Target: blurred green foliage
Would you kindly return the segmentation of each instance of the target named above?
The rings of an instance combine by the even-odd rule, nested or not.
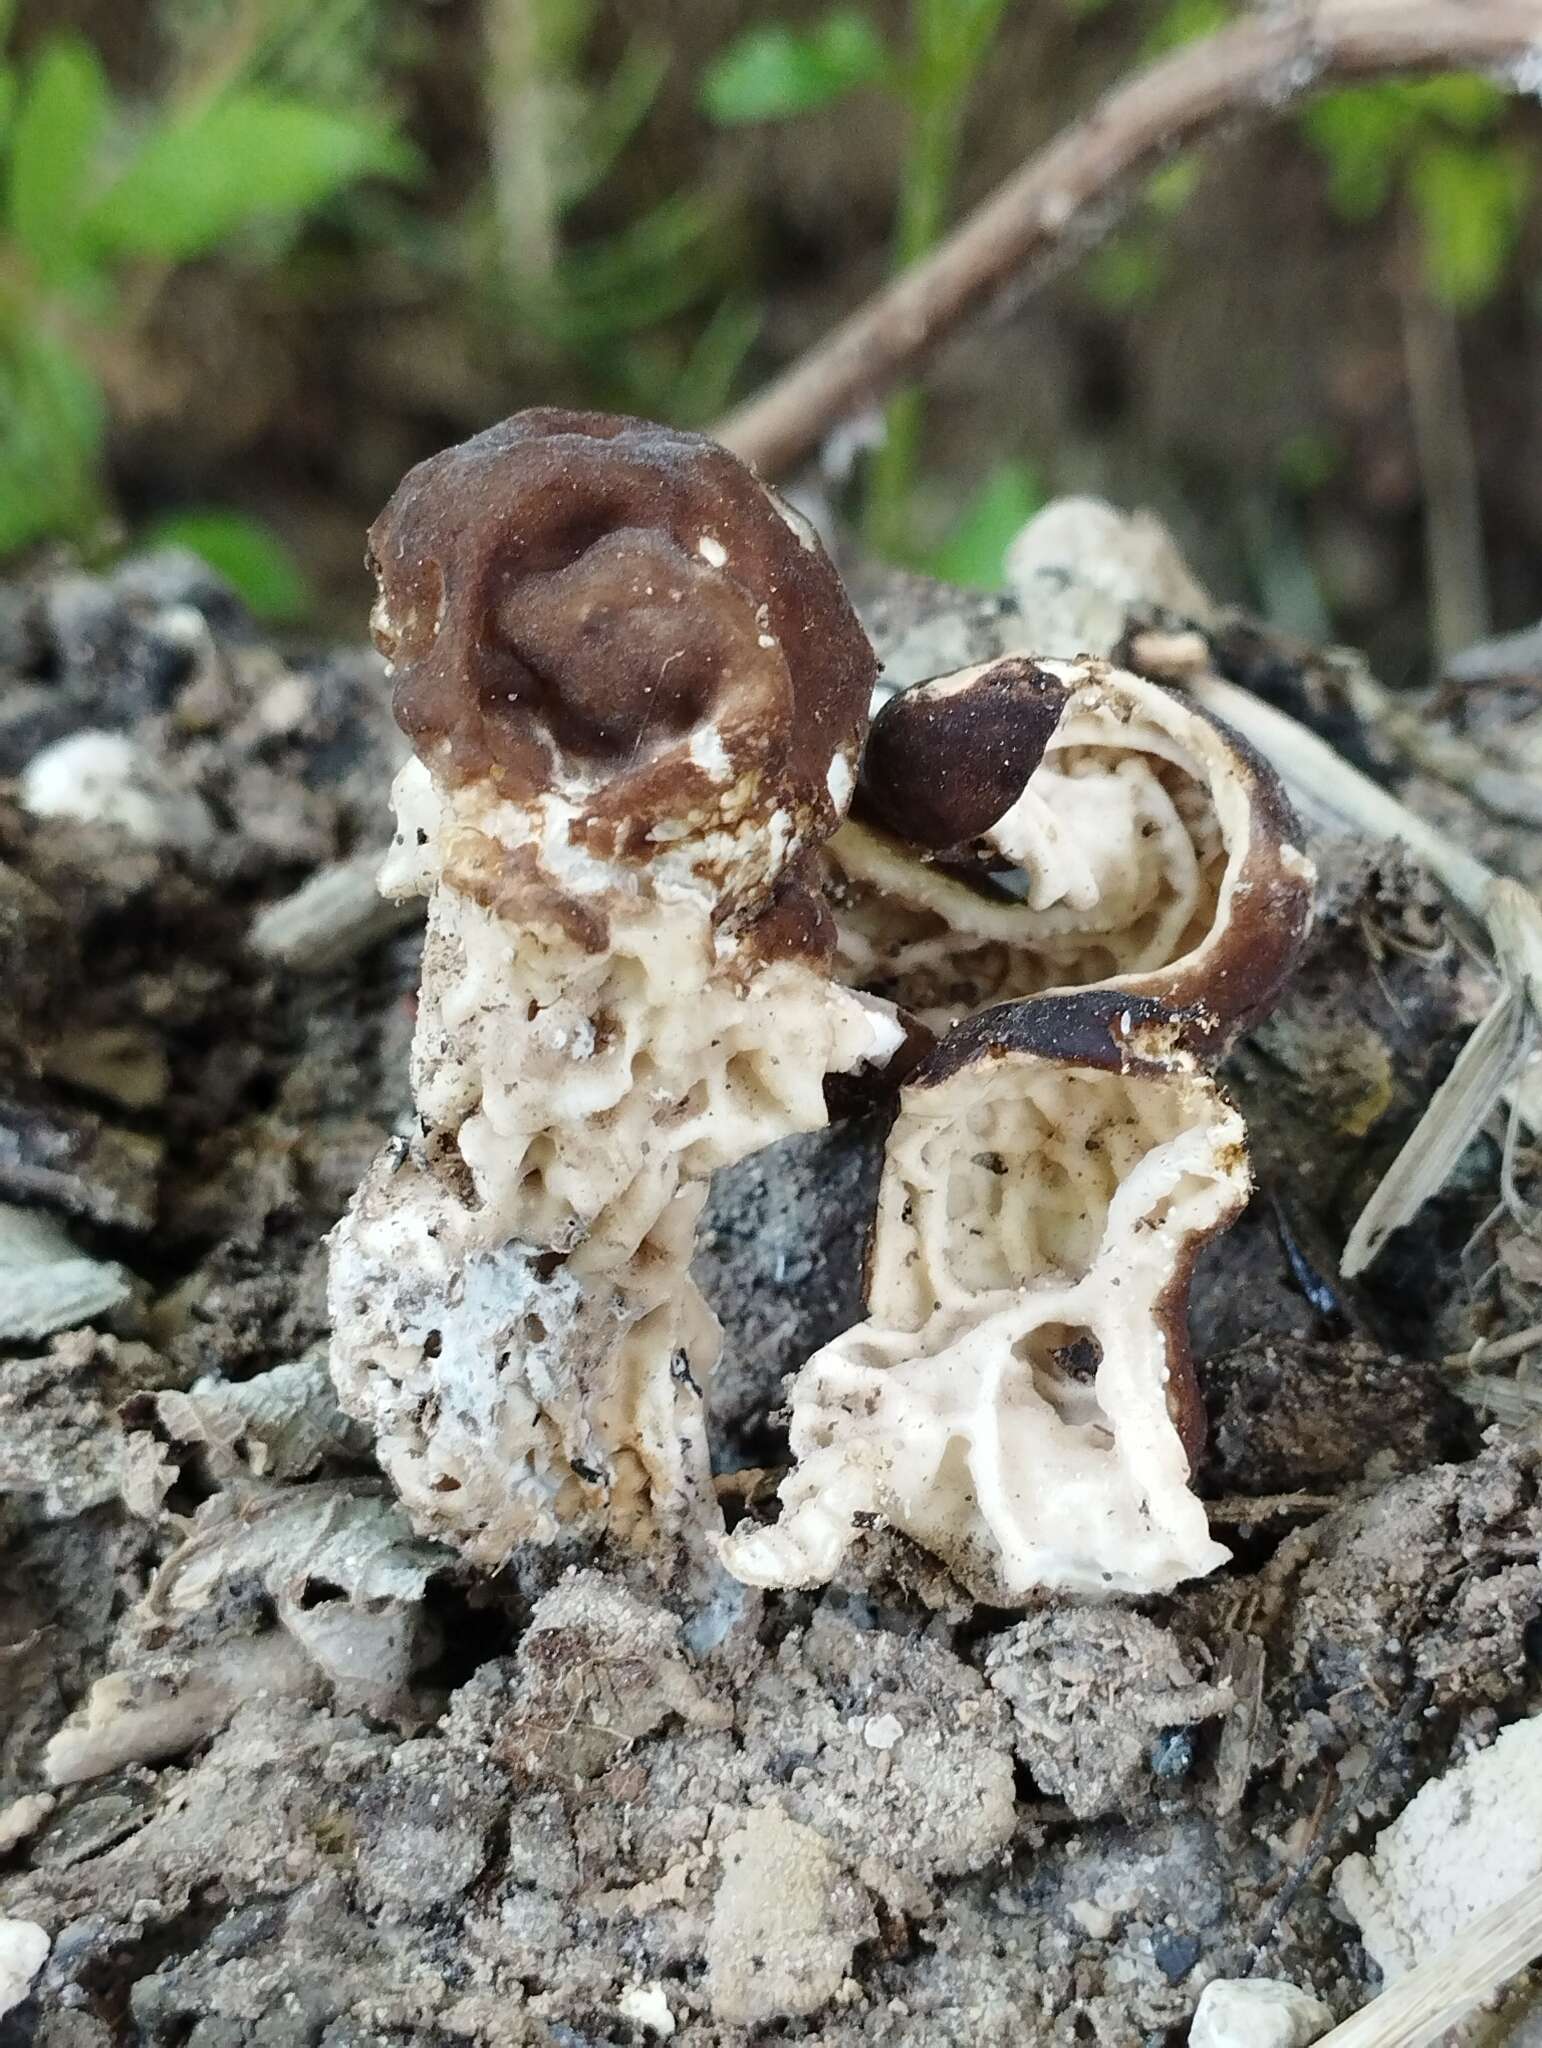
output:
[[[477,0],[465,23],[483,55],[465,128],[486,169],[455,189],[406,142],[402,115],[438,34],[414,9],[367,0],[156,0],[167,74],[153,90],[118,91],[83,38],[47,31],[18,58],[9,27],[15,0],[0,0],[0,554],[56,538],[92,554],[121,537],[108,479],[113,374],[186,264],[316,279],[332,252],[344,293],[363,264],[402,282],[493,380],[694,424],[708,424],[734,397],[763,320],[747,229],[749,194],[660,181],[645,141],[670,85],[671,51],[593,0]],[[899,270],[933,249],[954,220],[967,112],[1012,0],[906,0],[902,29],[845,0],[793,27],[765,0],[751,23],[686,83],[707,121],[725,131],[828,114],[857,93],[883,97],[903,124],[891,253]],[[1339,213],[1360,222],[1399,205],[1416,225],[1431,286],[1458,310],[1481,304],[1507,272],[1530,195],[1529,164],[1502,127],[1503,94],[1481,79],[1456,75],[1335,92],[1316,101],[1301,121]],[[997,580],[1001,544],[1042,499],[1036,470],[1009,454],[949,525],[926,489],[924,401],[906,388],[886,406],[883,437],[863,467],[863,525],[870,544],[891,558],[977,584]],[[1082,262],[1085,287],[1103,309],[1124,315],[1152,299],[1169,272],[1172,222],[1194,190],[1198,161],[1184,154],[1149,179],[1127,219]],[[151,530],[199,548],[269,617],[299,617],[311,601],[304,577],[273,534],[232,511],[213,505],[181,513]],[[1070,36],[1118,40],[1129,58],[1151,61],[1237,17],[1241,0],[1057,0]],[[1304,455],[1287,466],[1307,490],[1317,466]]]
[[[0,555],[45,537],[69,540],[89,551],[107,538],[112,520],[104,473],[108,416],[100,372],[101,352],[170,267],[219,252],[234,253],[251,232],[290,235],[342,190],[367,176],[406,177],[415,168],[412,153],[382,120],[293,98],[260,85],[235,82],[171,97],[151,110],[119,103],[94,50],[80,38],[57,33],[38,43],[25,64],[0,63],[0,103],[9,111],[0,133],[0,524]]]
[[[888,94],[904,115],[906,138],[897,196],[892,260],[897,271],[915,263],[939,242],[953,217],[966,107],[1011,0],[910,0],[905,44],[891,52],[874,22],[852,7],[839,7],[803,29],[758,27],[746,31],[721,53],[704,78],[699,98],[704,113],[722,125],[791,119],[831,105],[855,90],[876,89]],[[866,467],[863,525],[868,543],[889,559],[935,568],[938,557],[919,541],[915,508],[924,437],[924,407],[919,388],[896,392],[886,406],[882,436]]]
[[[1531,190],[1531,164],[1522,149],[1500,133],[1507,96],[1491,82],[1470,74],[1443,74],[1420,80],[1392,81],[1325,94],[1302,115],[1303,134],[1325,162],[1332,201],[1345,220],[1367,222],[1399,199],[1408,206],[1417,225],[1425,273],[1432,292],[1457,311],[1483,305],[1503,280],[1515,249]]]
[[[1005,556],[1009,544],[1046,501],[1047,495],[1034,468],[1019,460],[1007,460],[994,467],[962,509],[946,538],[930,553],[925,565],[932,575],[962,586],[993,590],[1006,587]]]
[[[1140,55],[1148,61],[1217,31],[1233,19],[1237,10],[1233,0],[1163,0],[1154,21],[1142,40]]]
[[[841,6],[801,32],[779,25],[752,29],[736,40],[709,65],[701,83],[700,104],[710,119],[723,126],[789,118],[821,109],[858,87],[881,82],[890,70],[887,46],[872,21],[858,9]]]
[[[761,323],[758,298],[742,284],[743,263],[733,206],[702,189],[669,193],[605,233],[584,232],[581,209],[607,181],[649,117],[670,68],[667,48],[633,36],[608,74],[589,60],[597,0],[482,0],[489,62],[485,92],[491,167],[486,191],[472,196],[452,233],[461,243],[448,260],[465,278],[484,327],[535,358],[558,384],[579,384],[593,402],[700,425],[722,408]]]
[[[802,29],[761,26],[748,30],[722,52],[703,80],[699,104],[720,125],[790,119],[831,106],[852,91],[877,88],[896,102],[906,118],[907,143],[900,176],[894,244],[895,269],[915,263],[942,239],[954,212],[964,121],[973,88],[994,44],[1010,0],[911,0],[906,46],[889,52],[875,23],[850,6],[840,6]],[[923,474],[924,408],[918,389],[897,392],[885,409],[883,434],[866,467],[863,527],[868,543],[887,558],[988,588],[999,584],[1001,546],[1042,501],[1032,468],[1014,459],[995,467],[940,542],[922,540],[918,485]],[[1186,202],[1199,174],[1195,161],[1178,157],[1148,181],[1132,220],[1093,251],[1084,272],[1091,295],[1107,310],[1125,311],[1151,296],[1166,272],[1166,224]],[[1138,56],[1148,61],[1224,25],[1236,12],[1235,0],[1142,0]],[[1113,12],[1113,0],[1060,0],[1073,19],[1089,21]]]
[[[1190,199],[1200,176],[1200,162],[1191,154],[1179,154],[1148,178],[1128,217],[1088,254],[1081,273],[1091,297],[1108,312],[1125,313],[1150,300],[1168,276],[1172,246],[1169,225]]]
[[[221,509],[188,509],[158,519],[136,537],[140,548],[183,547],[200,556],[240,594],[257,618],[272,622],[292,622],[306,617],[314,605],[314,593],[294,556],[267,528],[239,513]]]

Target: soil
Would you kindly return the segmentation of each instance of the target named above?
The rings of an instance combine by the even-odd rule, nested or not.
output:
[[[403,1124],[418,940],[410,926],[277,953],[253,923],[310,878],[378,843],[398,745],[375,657],[359,649],[279,657],[206,573],[164,555],[103,578],[34,579],[0,598],[0,1200],[3,1246],[22,1243],[16,1208],[58,1219],[69,1252],[4,1251],[41,1303],[0,1364],[0,1915],[41,1925],[52,1945],[30,1992],[0,2023],[4,2048],[353,2048],[353,2044],[632,2044],[1096,2042],[1119,2048],[1178,2037],[1215,1976],[1285,1976],[1348,2015],[1379,1982],[1329,1879],[1432,1775],[1542,1703],[1542,1470],[1535,1435],[1486,1428],[1441,1357],[1537,1316],[1535,1247],[1503,1220],[1480,1273],[1462,1251],[1496,1205],[1499,1149],[1487,1136],[1360,1286],[1335,1277],[1344,1231],[1494,991],[1427,879],[1394,848],[1322,839],[1319,923],[1295,984],[1226,1070],[1250,1123],[1258,1193],[1197,1272],[1191,1319],[1212,1433],[1198,1483],[1234,1564],[1167,1599],[985,1611],[896,1535],[869,1530],[829,1590],[673,1609],[640,1569],[596,1552],[522,1555],[490,1581],[410,1533],[325,1377],[324,1238],[376,1148]],[[782,1378],[859,1311],[861,1250],[884,1128],[877,1113],[764,1153],[719,1178],[705,1222],[698,1274],[727,1331],[710,1414],[726,1507],[745,1513],[784,1454]],[[1006,603],[871,574],[856,581],[871,632],[902,674],[986,653],[1012,626]],[[26,808],[19,778],[43,747],[91,728],[134,743],[142,838]],[[110,1297],[87,1315],[58,1304],[87,1284]]]

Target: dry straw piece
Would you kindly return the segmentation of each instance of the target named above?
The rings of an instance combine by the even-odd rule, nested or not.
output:
[[[1317,2048],[1425,2048],[1481,2004],[1542,1951],[1542,1880],[1535,1880],[1508,1900],[1474,1920],[1459,1938],[1367,2004],[1361,2011],[1320,2038]]]

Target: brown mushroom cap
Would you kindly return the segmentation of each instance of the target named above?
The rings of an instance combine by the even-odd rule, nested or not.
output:
[[[1185,1043],[1202,1057],[1217,1058],[1230,1038],[1269,1008],[1298,956],[1312,917],[1312,868],[1299,851],[1299,825],[1276,773],[1238,733],[1171,693],[1095,662],[1049,668],[1017,655],[916,686],[893,698],[873,722],[859,785],[857,817],[835,851],[867,834],[874,878],[887,872],[903,901],[904,875],[941,854],[918,900],[942,919],[968,934],[975,927],[967,906],[982,893],[967,864],[972,849],[1011,809],[1042,762],[1060,725],[1100,702],[1111,712],[1108,730],[1096,743],[1119,748],[1122,717],[1135,716],[1139,703],[1120,709],[1121,698],[1142,691],[1192,755],[1189,772],[1207,789],[1224,831],[1227,859],[1215,923],[1203,940],[1169,964],[1116,975],[1107,983],[1119,1004],[1149,997],[1181,1020]],[[997,898],[984,931],[1010,949],[1020,916],[1024,952],[1033,950],[1032,920]]]
[[[528,410],[412,469],[370,532],[370,558],[381,587],[376,640],[396,669],[395,718],[435,776],[452,785],[486,781],[499,796],[523,803],[561,786],[582,792],[585,840],[597,852],[638,856],[655,826],[698,831],[786,810],[793,839],[806,846],[835,829],[845,796],[835,757],[854,763],[877,663],[821,545],[744,464],[701,435],[600,413]]]
[[[859,784],[858,811],[902,838],[935,852],[955,848],[984,834],[1010,808],[1041,761],[1070,694],[1068,686],[1026,657],[1014,656],[908,689],[891,699],[875,718],[865,747]]]

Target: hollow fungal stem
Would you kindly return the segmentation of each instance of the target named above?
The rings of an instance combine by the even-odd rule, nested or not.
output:
[[[381,592],[373,626],[395,677],[393,713],[415,750],[393,789],[399,827],[380,884],[394,898],[429,900],[412,1063],[416,1134],[380,1153],[331,1239],[332,1374],[345,1410],[364,1423],[416,1526],[496,1569],[521,1545],[606,1537],[652,1553],[665,1576],[717,1529],[701,1395],[721,1334],[690,1273],[697,1221],[714,1171],[778,1139],[826,1123],[825,1077],[884,1063],[906,1040],[891,1007],[837,984],[817,853],[849,803],[876,662],[831,565],[806,527],[744,467],[700,437],[598,414],[530,411],[411,471],[370,536]],[[359,906],[346,898],[339,932],[301,933],[301,951],[342,942]]]

